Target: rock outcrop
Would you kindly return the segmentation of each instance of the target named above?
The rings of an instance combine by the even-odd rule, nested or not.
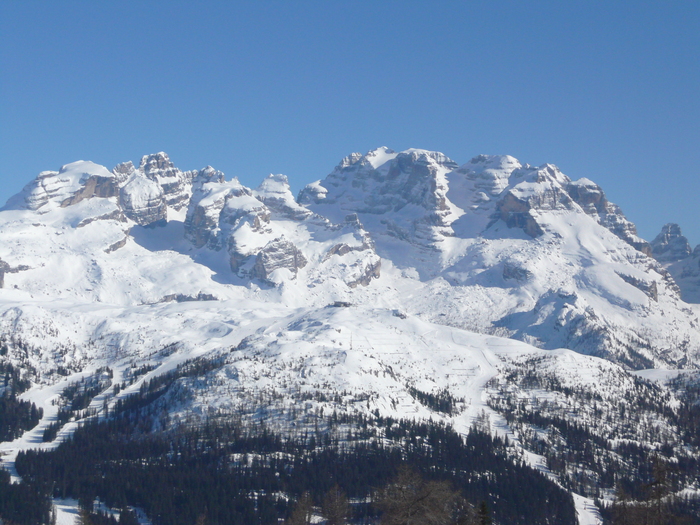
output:
[[[399,153],[386,148],[380,148],[363,155],[355,153],[345,158],[325,179],[306,186],[299,194],[298,202],[305,205],[336,222],[341,222],[347,214],[357,213],[363,223],[379,223],[372,233],[385,235],[415,244],[431,250],[435,242],[454,233],[450,227],[455,211],[447,199],[448,185],[446,174],[457,168],[457,164],[441,153],[414,149]]]
[[[161,152],[155,154],[147,155],[142,157],[138,170],[144,174],[147,178],[155,182],[162,188],[165,204],[177,211],[187,207],[191,192],[192,181],[198,172],[183,172],[176,168],[171,161],[166,153]]]
[[[306,266],[307,261],[300,250],[292,243],[283,239],[275,239],[266,245],[257,255],[251,274],[255,278],[265,281],[270,281],[273,273],[278,270],[283,269],[288,270],[294,278],[296,277],[298,270]]]
[[[92,197],[111,197],[116,195],[118,190],[118,184],[114,179],[114,175],[104,167],[88,161],[78,161],[64,166],[58,171],[44,171],[24,188],[21,192],[10,199],[4,209],[22,209],[48,211],[57,207],[66,207]]]
[[[120,163],[111,172],[104,167],[88,161],[79,161],[63,166],[60,171],[44,171],[19,194],[9,200],[4,209],[26,209],[44,212],[60,207],[70,207],[91,199],[112,199],[111,209],[98,216],[84,217],[80,224],[84,226],[96,220],[121,219],[126,217],[139,225],[147,225],[166,220],[168,208],[177,211],[187,206],[191,193],[192,178],[199,172],[183,172],[176,168],[165,153],[143,156],[138,169],[130,162]]]
[[[221,249],[221,240],[218,236],[220,216],[228,198],[240,191],[236,179],[227,185],[224,184],[224,174],[208,166],[199,172],[193,181],[192,196],[190,200],[184,225],[185,236],[198,248],[208,245],[214,249]]]
[[[0,259],[0,288],[4,288],[4,278],[5,274],[10,268],[9,264],[4,261]]]
[[[167,206],[165,201],[162,187],[152,180],[142,176],[140,176],[137,171],[126,183],[120,190],[120,197],[119,201],[125,215],[139,225],[146,226],[157,222],[166,220],[167,216]]]
[[[652,249],[648,242],[638,236],[636,226],[624,216],[619,206],[607,200],[603,191],[598,185],[587,179],[583,178],[577,181],[570,182],[567,186],[567,191],[574,201],[579,204],[585,213],[594,217],[602,225],[629,244],[646,255],[651,256]]]
[[[674,262],[679,261],[688,257],[693,253],[687,238],[682,235],[679,224],[669,223],[664,225],[661,231],[651,243],[653,257],[662,262]]]
[[[305,207],[297,203],[291,191],[287,176],[279,174],[269,174],[254,192],[254,195],[270,210],[276,212],[285,218],[297,221],[301,221],[310,217],[313,213]]]
[[[665,224],[661,231],[651,243],[652,255],[663,267],[668,276],[677,284],[681,296],[684,301],[691,303],[700,303],[700,245],[692,250],[686,237],[682,235],[680,226],[673,223]]]

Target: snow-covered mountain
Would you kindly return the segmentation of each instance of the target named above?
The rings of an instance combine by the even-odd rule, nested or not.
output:
[[[312,210],[336,220],[347,213],[356,213],[375,241],[378,254],[418,282],[412,288],[411,299],[401,300],[405,308],[434,322],[517,338],[545,348],[567,347],[588,354],[604,356],[635,367],[695,362],[698,346],[695,314],[680,299],[678,287],[665,269],[651,257],[651,246],[636,235],[636,228],[593,182],[586,179],[572,181],[552,164],[534,168],[509,157],[477,157],[460,167],[439,153],[414,150],[396,154],[382,148],[363,156],[348,156],[326,179],[307,186],[298,199]]]
[[[2,258],[7,299],[27,297],[135,307],[175,299],[228,299],[264,295],[268,301],[297,306],[319,307],[334,301],[376,305],[375,300],[436,323],[515,338],[545,348],[568,348],[587,354],[602,356],[638,369],[661,365],[685,367],[697,362],[700,346],[695,313],[680,298],[678,287],[667,270],[651,257],[652,246],[636,236],[635,228],[597,185],[586,179],[572,181],[551,164],[535,168],[508,157],[477,157],[461,167],[440,153],[417,150],[396,153],[382,147],[365,155],[354,154],[344,159],[328,177],[307,186],[295,201],[284,176],[271,174],[257,189],[249,189],[210,167],[194,172],[180,172],[163,153],[143,157],[138,169],[125,162],[111,171],[90,162],[71,163],[57,172],[45,172],[9,201],[2,213]]]
[[[680,225],[669,223],[664,226],[659,234],[652,242],[653,255],[668,271],[673,277],[680,289],[682,299],[690,303],[700,303],[700,245],[692,249],[686,237],[682,235]]]
[[[700,329],[695,302],[700,296],[681,283],[700,281],[697,258],[671,224],[651,244],[638,237],[634,226],[596,184],[587,179],[573,181],[552,164],[533,168],[509,156],[478,156],[461,166],[441,153],[414,149],[398,153],[381,148],[346,157],[327,177],[306,186],[295,200],[285,175],[270,175],[254,190],[210,167],[197,171],[180,171],[163,152],[143,157],[137,169],[128,161],[111,170],[83,160],[39,175],[0,210],[0,340],[4,361],[21,368],[34,385],[24,396],[44,405],[47,415],[35,432],[48,426],[59,388],[106,365],[130,386],[99,400],[105,407],[189,359],[200,357],[218,363],[200,376],[180,378],[162,400],[170,417],[162,421],[163,428],[185,421],[245,413],[259,418],[262,398],[266,416],[281,432],[292,432],[300,420],[318,426],[314,414],[330,410],[422,419],[441,418],[464,432],[488,413],[491,431],[512,436],[533,464],[541,464],[524,418],[513,420],[506,394],[548,400],[549,408],[571,403],[586,392],[611,412],[619,399],[656,389],[638,377],[668,377],[678,372],[631,372],[652,369],[696,371],[700,361]],[[447,392],[457,405],[449,414],[435,412],[414,394]],[[637,417],[657,420],[657,433],[668,441],[674,434],[673,420],[645,404]],[[605,433],[611,428],[594,425],[595,413],[583,407],[568,418]],[[624,428],[619,420],[615,436],[642,443],[646,427]],[[536,364],[539,380],[525,384],[519,380]],[[15,451],[30,444],[30,438],[2,446]],[[149,371],[139,378],[129,374],[138,365]],[[672,390],[663,390],[664,402],[675,403]]]

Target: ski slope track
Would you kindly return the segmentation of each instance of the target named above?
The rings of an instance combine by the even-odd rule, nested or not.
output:
[[[514,453],[571,488],[532,445],[548,431],[507,419],[506,401],[511,394],[528,410],[567,406],[566,419],[623,439],[645,444],[643,429],[596,421],[596,412],[570,393],[574,390],[609,408],[642,388],[653,389],[671,405],[678,401],[666,381],[681,374],[696,378],[700,355],[698,307],[688,301],[698,294],[671,275],[680,263],[656,260],[651,245],[637,236],[635,228],[596,184],[585,178],[574,182],[553,165],[531,167],[509,156],[478,156],[461,166],[441,153],[415,149],[399,152],[383,148],[346,157],[327,177],[306,186],[295,199],[284,175],[270,175],[254,190],[211,168],[181,172],[164,153],[144,156],[137,168],[130,161],[111,169],[83,160],[40,175],[0,210],[0,360],[18,367],[33,386],[21,396],[45,410],[40,424],[12,442],[0,444],[3,462],[15,478],[14,459],[20,450],[56,447],[78,424],[70,421],[52,442],[42,443],[43,431],[56,420],[63,390],[68,386],[108,368],[110,379],[89,404],[94,418],[149,380],[197,357],[218,363],[201,376],[179,378],[162,399],[169,416],[160,423],[164,428],[233,416],[265,421],[273,430],[292,435],[324,423],[319,414],[337,412],[446,422],[465,435],[474,424],[510,439]],[[456,406],[449,414],[420,403],[414,392],[449,393]],[[602,523],[590,493],[574,497],[581,525]],[[672,437],[673,424],[651,408],[638,416]],[[111,386],[128,380],[128,386],[116,394]],[[129,374],[139,367],[149,370],[136,378]],[[603,487],[602,498],[611,497],[612,487]]]

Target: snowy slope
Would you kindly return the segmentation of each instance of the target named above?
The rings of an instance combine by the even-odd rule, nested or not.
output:
[[[688,363],[697,360],[699,344],[696,315],[681,302],[678,289],[667,271],[647,254],[652,250],[618,208],[607,200],[601,189],[589,180],[572,181],[552,164],[534,168],[507,156],[479,156],[459,168],[440,154],[415,150],[389,155],[384,148],[363,156],[355,155],[347,158],[324,180],[308,185],[298,199],[317,213],[330,216],[354,212],[375,240],[377,252],[419,282],[410,286],[411,294],[402,301],[407,309],[432,320],[477,331],[508,335],[545,348],[566,347],[644,368],[663,363]]]
[[[546,470],[544,457],[533,450],[534,434],[526,420],[506,421],[508,395],[558,407],[574,402],[566,389],[581,389],[611,412],[617,401],[646,389],[629,369],[697,369],[700,353],[697,311],[682,301],[672,272],[650,256],[653,247],[637,236],[634,226],[591,180],[572,181],[552,164],[534,168],[508,156],[480,156],[461,166],[440,153],[414,149],[398,153],[384,148],[348,156],[325,178],[307,186],[295,200],[284,175],[270,175],[254,190],[210,167],[184,173],[164,153],[144,156],[137,169],[129,161],[111,170],[83,160],[40,175],[0,211],[0,343],[8,350],[1,359],[21,368],[35,386],[23,396],[46,407],[45,419],[34,432],[0,448],[13,454],[31,445],[57,414],[50,402],[68,383],[107,365],[117,378],[129,378],[132,369],[146,365],[150,370],[118,395],[137,391],[141,383],[193,358],[219,359],[218,365],[202,376],[181,378],[165,400],[169,417],[164,426],[211,417],[263,417],[285,433],[325,423],[320,414],[332,411],[446,421],[465,434],[475,422],[512,439],[526,459]],[[630,429],[618,421],[614,430],[593,425],[597,413],[584,407],[565,416],[598,432],[643,442],[645,425]],[[415,392],[451,396],[455,409],[445,414],[421,403]],[[642,414],[664,437],[673,435],[672,423],[657,413]],[[543,380],[530,389],[519,381],[534,367]],[[577,502],[584,523],[597,520],[582,499]],[[106,391],[95,403],[101,407],[118,399]],[[664,400],[672,404],[674,393],[663,390]]]

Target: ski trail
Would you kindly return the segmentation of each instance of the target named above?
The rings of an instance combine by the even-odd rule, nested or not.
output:
[[[43,417],[35,427],[25,432],[13,441],[0,443],[0,454],[2,458],[1,466],[10,471],[12,483],[20,483],[21,479],[16,470],[15,464],[16,458],[20,451],[26,451],[32,449],[47,449],[54,448],[67,436],[62,430],[53,442],[43,443],[43,436],[46,428],[57,421],[58,417],[59,406],[52,402],[58,399],[65,388],[71,384],[78,382],[91,374],[93,370],[87,370],[72,375],[57,383],[47,387],[33,388],[19,396],[22,400],[33,402],[39,408],[43,409]]]
[[[486,384],[500,373],[498,369],[499,357],[490,347],[516,347],[517,343],[510,344],[498,339],[489,339],[486,346],[474,347],[467,340],[461,343],[455,340],[455,332],[451,330],[450,334],[453,342],[458,345],[470,347],[475,353],[480,354],[483,359],[479,364],[480,372],[469,388],[473,400],[479,400],[470,404],[470,411],[466,432],[482,411],[488,415],[492,434],[507,438],[512,442],[518,444],[518,448],[523,451],[526,462],[532,467],[544,473],[559,485],[559,479],[549,469],[543,456],[533,453],[524,448],[515,434],[511,430],[504,417],[489,407],[487,402],[488,396],[486,389]],[[577,515],[578,525],[602,525],[602,518],[593,500],[571,492],[573,497]],[[466,422],[462,421],[462,430]]]

